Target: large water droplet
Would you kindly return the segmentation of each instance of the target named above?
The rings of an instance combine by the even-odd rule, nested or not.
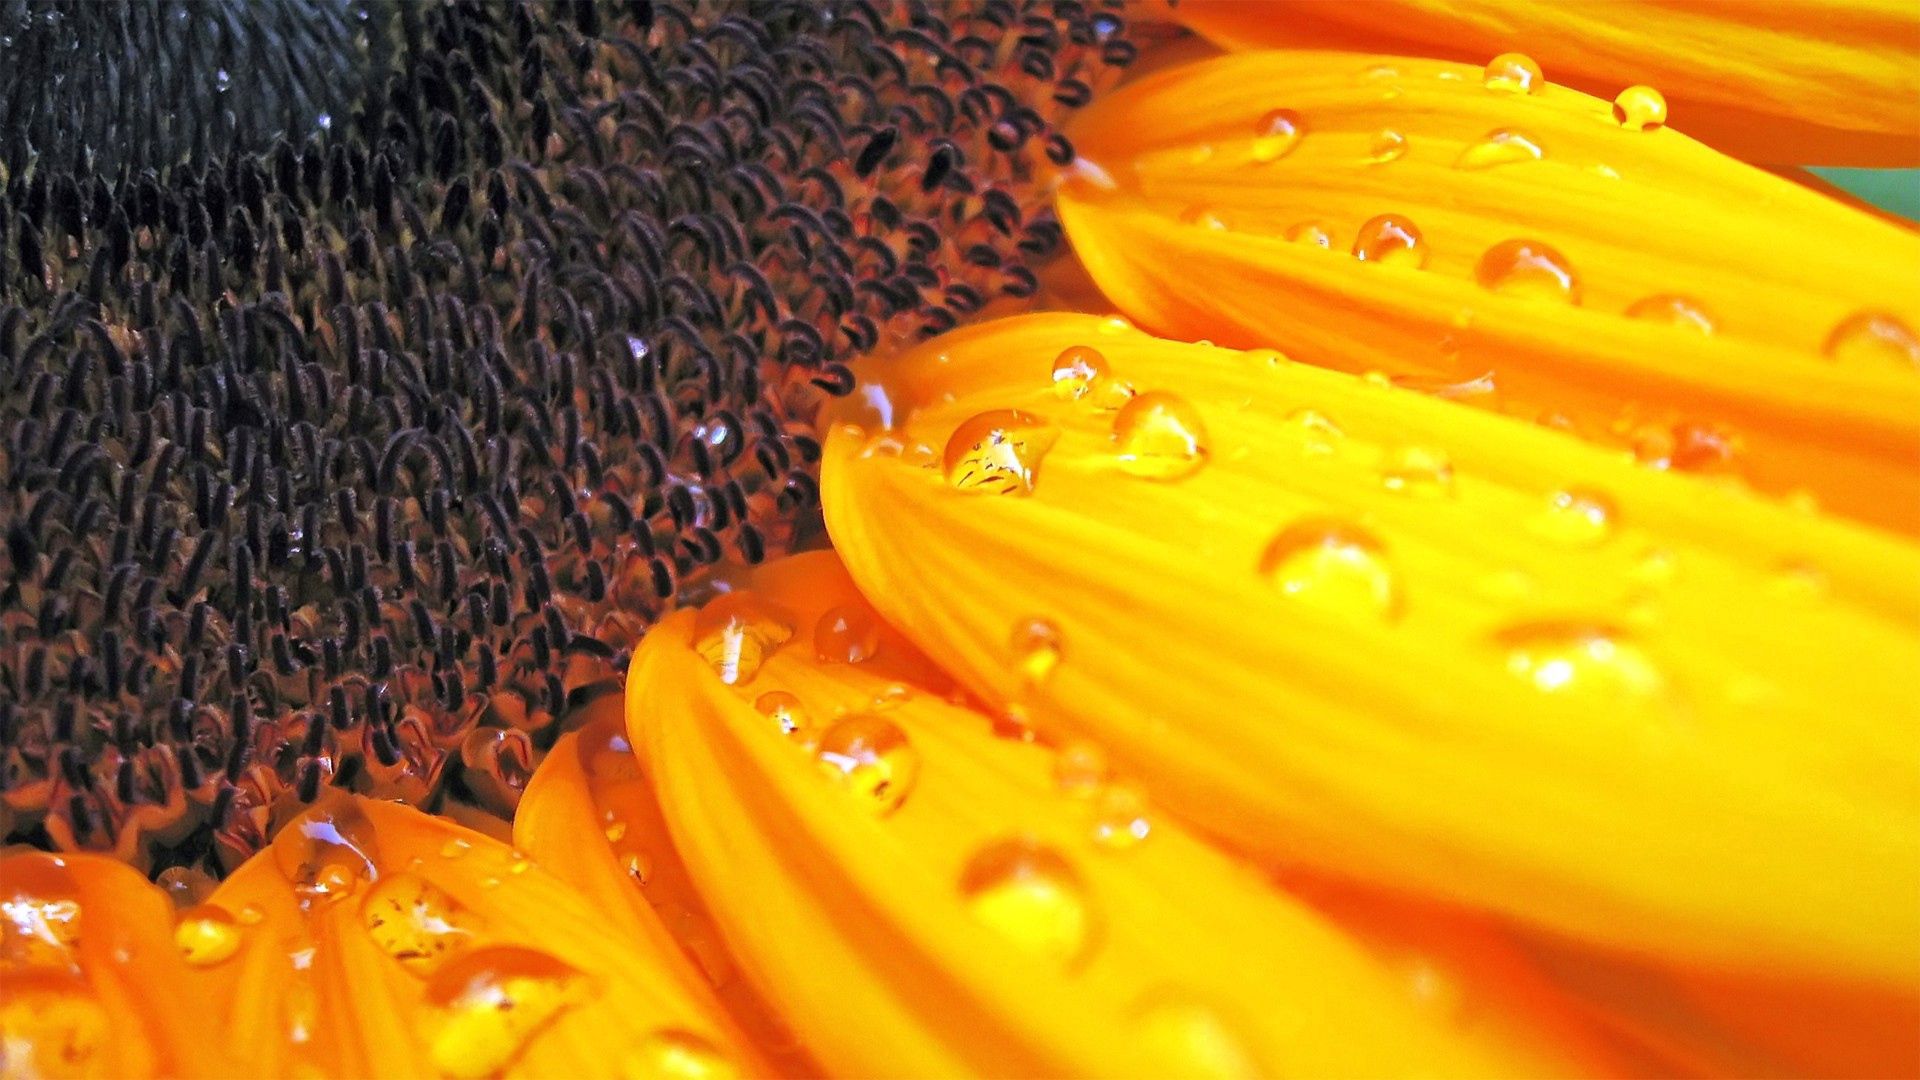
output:
[[[1635,85],[1622,90],[1615,100],[1612,111],[1615,121],[1626,130],[1639,131],[1657,129],[1666,123],[1668,109],[1664,96],[1656,89],[1643,85]]]
[[[1665,679],[1656,665],[1625,633],[1602,625],[1555,621],[1525,624],[1502,631],[1496,641],[1504,649],[1506,670],[1543,693],[1573,695],[1602,704],[1621,704],[1658,695],[1665,690]]]
[[[1389,562],[1383,545],[1367,531],[1342,521],[1312,517],[1287,527],[1269,544],[1260,561],[1259,571],[1276,585],[1282,594],[1294,601],[1345,617],[1390,618],[1398,613],[1400,598],[1397,576]]]
[[[790,737],[800,738],[808,734],[812,726],[810,717],[798,697],[785,691],[770,691],[759,696],[754,703],[756,711],[771,720],[781,733]]]
[[[1501,128],[1490,132],[1482,139],[1463,150],[1455,162],[1455,167],[1462,170],[1477,171],[1501,166],[1543,160],[1544,150],[1533,138],[1515,129]]]
[[[1580,283],[1568,260],[1555,249],[1535,240],[1513,239],[1496,244],[1485,252],[1476,267],[1476,278],[1481,286],[1502,295],[1577,304],[1582,300]]]
[[[1255,137],[1251,150],[1251,158],[1257,163],[1269,163],[1284,157],[1292,151],[1298,143],[1304,127],[1301,117],[1291,109],[1275,109],[1262,116],[1255,126]]]
[[[1533,59],[1521,53],[1511,52],[1498,55],[1486,65],[1483,74],[1483,83],[1487,88],[1512,93],[1529,95],[1538,93],[1544,83],[1542,69]]]
[[[1594,490],[1576,487],[1555,492],[1549,497],[1546,507],[1529,521],[1529,527],[1537,535],[1552,541],[1577,546],[1586,546],[1601,543],[1610,537],[1616,526],[1619,514],[1617,506],[1609,496]]]
[[[173,936],[175,944],[189,965],[197,967],[210,967],[225,961],[236,953],[243,942],[243,928],[231,913],[218,905],[202,903],[183,910],[177,916]]]
[[[1661,294],[1644,298],[1635,302],[1626,309],[1625,314],[1631,318],[1690,329],[1702,334],[1712,334],[1716,328],[1716,322],[1701,304],[1687,297],[1675,294]]]
[[[1256,1059],[1238,1032],[1217,1011],[1177,993],[1158,995],[1140,1010],[1132,1027],[1149,1057],[1165,1075],[1202,1080],[1246,1080],[1271,1074]]]
[[[1044,683],[1056,668],[1062,656],[1061,634],[1057,626],[1049,620],[1037,617],[1017,620],[1010,635],[1010,647],[1017,675],[1023,686],[1030,689]]]
[[[622,1080],[734,1080],[743,1075],[740,1067],[709,1040],[686,1030],[668,1029],[656,1032],[643,1041],[623,1063]]]
[[[816,655],[822,662],[857,664],[871,659],[879,649],[882,627],[875,613],[862,602],[834,606],[822,614],[815,627],[814,644]]]
[[[378,878],[378,863],[374,829],[352,797],[339,792],[320,803],[306,814],[283,827],[271,843],[276,865],[304,898],[337,902],[364,883]]]
[[[1426,265],[1430,253],[1419,229],[1409,220],[1399,215],[1385,214],[1374,217],[1363,224],[1357,234],[1352,250],[1353,256],[1359,260],[1419,269]]]
[[[1920,366],[1920,336],[1894,315],[1882,312],[1866,311],[1852,315],[1837,325],[1824,343],[1823,352],[1830,359],[1843,362],[1888,364],[1909,370]]]
[[[1076,345],[1063,350],[1055,359],[1049,372],[1055,396],[1064,401],[1078,401],[1088,396],[1099,382],[1109,376],[1110,369],[1104,356],[1097,350],[1087,346]]]
[[[879,815],[890,814],[900,806],[911,789],[919,771],[919,757],[901,729],[884,718],[868,714],[854,714],[839,719],[822,732],[816,752],[822,771],[843,785],[862,805]]]
[[[786,615],[774,606],[745,591],[736,591],[720,595],[701,609],[696,619],[693,640],[693,648],[712,668],[721,681],[728,685],[744,685],[753,679],[769,656],[792,636],[792,626]]]
[[[362,923],[371,939],[384,951],[416,976],[428,976],[456,952],[470,944],[481,923],[477,915],[457,903],[450,895],[417,874],[404,872],[384,878],[369,892],[362,905]]]
[[[1405,156],[1408,148],[1408,138],[1402,133],[1393,129],[1384,129],[1374,135],[1365,159],[1368,164],[1384,164],[1396,161]]]
[[[7,971],[5,993],[0,995],[0,1041],[4,1054],[0,1061],[7,1079],[107,1077],[114,1027],[127,1022],[127,1017],[110,1017],[106,1007],[79,976],[66,971],[47,969]]]
[[[999,841],[982,848],[965,865],[959,883],[960,894],[972,916],[1024,950],[1063,964],[1072,964],[1083,956],[1092,941],[1094,916],[1085,888],[1071,864],[1056,851],[1025,838]]]
[[[547,954],[520,946],[498,945],[469,950],[443,963],[427,982],[424,998],[439,1020],[428,1047],[434,1068],[457,1080],[478,1080],[503,1070],[517,1058],[535,1035],[561,1011],[585,999],[588,985],[577,970]]]
[[[1183,398],[1166,391],[1150,391],[1133,397],[1116,415],[1113,426],[1113,437],[1120,469],[1132,475],[1158,480],[1178,480],[1190,475],[1205,465],[1209,450],[1206,429],[1197,410]]]
[[[944,474],[954,488],[980,494],[1027,495],[1033,491],[1038,465],[1057,439],[1057,431],[1043,418],[1018,410],[1005,409],[980,413],[959,425],[948,440],[943,459]]]
[[[1381,468],[1382,485],[1388,490],[1415,497],[1438,498],[1451,494],[1453,489],[1453,466],[1447,454],[1438,448],[1413,445],[1395,448],[1387,452]]]

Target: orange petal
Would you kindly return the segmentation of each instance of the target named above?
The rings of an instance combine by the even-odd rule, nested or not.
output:
[[[1122,89],[1095,106],[1075,132],[1076,144],[1120,183],[1116,191],[1079,181],[1063,187],[1059,210],[1079,258],[1123,312],[1158,332],[1243,347],[1275,346],[1304,361],[1357,372],[1375,370],[1428,385],[1490,383],[1474,400],[1575,428],[1667,468],[1730,470],[1773,492],[1807,491],[1837,511],[1909,530],[1920,529],[1920,313],[1920,237],[1713,152],[1669,130],[1627,131],[1609,119],[1609,104],[1553,85],[1532,96],[1484,88],[1475,69],[1439,62],[1317,53],[1251,53],[1176,69]],[[1332,249],[1286,239],[1318,231]]]
[[[494,1076],[665,1075],[732,1076],[759,1071],[752,1056],[672,943],[637,934],[633,921],[599,909],[580,893],[504,843],[397,804],[340,795],[283,827],[270,847],[241,866],[214,894],[211,902],[237,917],[238,948],[220,964],[230,983],[219,1028],[266,1075]]]
[[[204,1026],[205,1007],[216,991],[211,975],[189,964],[175,944],[175,910],[165,895],[129,865],[105,856],[21,852],[0,856],[0,1074],[9,1077],[125,1077],[242,1075],[222,1037]]]
[[[1238,49],[1335,48],[1436,57],[1478,64],[1515,49],[1532,57],[1554,81],[1608,98],[1631,84],[1653,85],[1670,100],[1675,126],[1696,138],[1750,160],[1784,164],[1893,165],[1920,163],[1920,9],[1902,0],[1858,0],[1816,5],[1711,2],[1514,5],[1483,0],[1283,0],[1198,0],[1175,6],[1173,16],[1218,42]]]
[[[873,438],[836,426],[823,455],[823,504],[837,552],[880,611],[986,701],[1023,708],[1043,731],[1100,740],[1175,810],[1250,850],[1493,910],[1607,946],[1749,971],[1777,968],[1920,986],[1920,773],[1910,672],[1920,666],[1920,549],[1695,478],[1647,470],[1559,433],[1367,380],[1249,353],[1157,340],[1110,319],[1048,314],[967,328],[887,361],[881,373],[894,403],[895,429]],[[967,469],[1005,470],[1014,458],[1029,468],[1031,494],[988,497]],[[1093,382],[1049,378],[1079,346],[1101,353]],[[1052,627],[1049,662],[1034,667],[1036,618]],[[1019,414],[982,433],[979,416]]]
[[[945,698],[945,680],[867,608],[831,553],[811,553],[764,566],[724,611],[680,612],[656,626],[637,651],[629,681],[629,725],[659,783],[668,825],[746,968],[830,1071],[850,1075],[1262,1075],[1292,1068],[1308,1075],[1587,1073],[1611,1062],[1549,1002],[1506,993],[1503,981],[1466,987],[1466,997],[1525,1016],[1513,1029],[1459,1026],[1446,1004],[1424,1000],[1406,970],[1379,960],[1335,925],[1210,849],[1106,776],[1086,747],[1066,755],[996,734],[990,718]],[[777,642],[752,672],[726,683],[703,641],[733,629]]]

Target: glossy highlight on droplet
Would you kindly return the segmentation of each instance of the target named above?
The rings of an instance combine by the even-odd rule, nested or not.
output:
[[[1114,418],[1112,435],[1120,468],[1130,475],[1164,481],[1183,479],[1205,466],[1209,452],[1207,431],[1197,409],[1182,397],[1167,391],[1150,391],[1132,397]]]
[[[204,903],[184,909],[176,917],[173,939],[175,944],[188,964],[195,967],[212,967],[232,957],[239,949],[243,941],[243,930],[237,919],[223,907]]]
[[[1529,521],[1529,528],[1537,535],[1552,542],[1574,546],[1588,546],[1604,542],[1612,535],[1619,519],[1619,510],[1613,499],[1605,494],[1591,489],[1576,487],[1554,492],[1550,495],[1544,508]]]
[[[1345,617],[1375,619],[1396,617],[1401,603],[1399,580],[1381,541],[1360,526],[1330,518],[1309,518],[1284,528],[1267,546],[1257,569],[1291,602]]]
[[[1529,95],[1538,93],[1544,83],[1542,68],[1533,59],[1521,53],[1510,52],[1498,55],[1484,67],[1482,82],[1487,88],[1514,94]]]
[[[1381,465],[1381,479],[1383,487],[1392,492],[1417,498],[1442,498],[1453,492],[1454,472],[1450,457],[1442,450],[1430,446],[1408,445],[1388,450]]]
[[[711,1041],[691,1032],[679,1029],[666,1029],[651,1034],[623,1060],[621,1071],[622,1080],[736,1080],[743,1075],[739,1066]]]
[[[1464,149],[1455,161],[1455,167],[1462,170],[1477,171],[1508,165],[1540,161],[1546,156],[1539,142],[1523,132],[1509,127],[1492,130],[1480,140]]]
[[[1044,418],[1018,410],[1004,409],[980,413],[959,425],[948,440],[943,457],[944,474],[949,484],[957,490],[978,494],[1026,496],[1033,491],[1041,461],[1057,439],[1059,433]]]
[[[1401,215],[1383,214],[1370,219],[1362,225],[1356,236],[1352,249],[1353,257],[1362,261],[1420,269],[1426,265],[1429,254],[1421,232],[1415,224]]]
[[[1255,126],[1251,155],[1253,161],[1262,164],[1270,163],[1286,156],[1297,146],[1304,127],[1301,117],[1291,109],[1274,109],[1262,116]]]
[[[1696,300],[1677,294],[1658,294],[1636,301],[1626,309],[1625,313],[1629,318],[1677,327],[1705,335],[1713,333],[1717,327],[1716,321],[1703,305]]]
[[[1582,296],[1580,281],[1568,260],[1557,250],[1537,240],[1513,239],[1496,244],[1485,252],[1476,267],[1476,279],[1482,287],[1505,296],[1579,304]]]
[[[843,786],[863,807],[880,816],[891,814],[904,802],[919,774],[919,756],[900,727],[885,719],[871,714],[854,714],[838,719],[823,731],[815,752],[822,772]]]
[[[1011,631],[1009,645],[1016,673],[1023,687],[1030,689],[1045,683],[1059,664],[1062,654],[1062,636],[1057,626],[1048,619],[1036,617],[1018,620]]]
[[[481,920],[436,885],[416,873],[404,872],[383,877],[368,893],[361,906],[361,922],[369,937],[388,955],[415,976],[426,977],[450,957],[473,941]]]
[[[770,691],[759,696],[754,703],[755,710],[773,722],[780,733],[791,737],[803,734],[811,727],[811,719],[797,695],[784,691]]]
[[[1837,362],[1888,365],[1907,370],[1920,368],[1920,337],[1904,322],[1892,314],[1878,311],[1863,311],[1850,316],[1835,326],[1823,344],[1823,355]]]
[[[1064,349],[1055,359],[1049,372],[1055,397],[1065,401],[1080,401],[1093,392],[1097,384],[1111,373],[1105,357],[1097,350],[1081,344]]]
[[[1093,939],[1094,913],[1084,885],[1069,861],[1053,849],[1024,837],[988,843],[968,860],[959,879],[959,893],[971,916],[1026,952],[1069,966],[1083,958]]]
[[[790,620],[781,610],[746,591],[734,591],[717,597],[702,608],[696,618],[693,634],[693,647],[725,685],[742,685],[751,681],[769,656],[792,637],[793,630]]]
[[[437,1016],[428,1044],[430,1062],[438,1071],[457,1080],[474,1080],[493,1075],[512,1064],[545,1026],[562,1011],[583,1000],[588,992],[582,973],[546,953],[520,946],[496,945],[469,950],[442,965],[427,982],[424,999]]]
[[[1408,137],[1397,129],[1382,129],[1374,135],[1369,145],[1365,160],[1369,164],[1377,165],[1391,163],[1404,157],[1408,149]]]
[[[1645,131],[1660,128],[1666,123],[1668,112],[1667,102],[1659,91],[1649,86],[1635,85],[1622,90],[1614,101],[1612,111],[1615,122],[1625,129],[1631,131]]]
[[[1310,220],[1297,223],[1287,228],[1283,236],[1288,242],[1327,249],[1332,249],[1334,241],[1332,229],[1325,221]]]
[[[815,626],[814,643],[816,657],[823,662],[857,664],[871,659],[878,652],[881,636],[881,626],[878,616],[863,602],[835,605],[821,615]]]
[[[1495,640],[1504,651],[1506,670],[1545,694],[1575,696],[1604,706],[1655,698],[1664,692],[1667,680],[1649,656],[1623,632],[1600,624],[1550,621],[1524,624],[1502,631]]]

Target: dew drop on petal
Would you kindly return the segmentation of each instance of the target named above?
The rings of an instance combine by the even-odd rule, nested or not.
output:
[[[866,714],[852,714],[836,720],[822,732],[815,752],[822,772],[842,785],[861,804],[879,816],[890,814],[901,805],[915,782],[920,767],[918,754],[900,728],[882,717]]]
[[[1885,312],[1867,311],[1852,315],[1838,324],[1825,341],[1822,351],[1827,358],[1840,362],[1889,364],[1908,369],[1920,367],[1920,336],[1898,318]]]
[[[1126,850],[1145,840],[1151,832],[1147,801],[1138,788],[1126,783],[1111,783],[1102,787],[1093,797],[1094,818],[1091,835],[1095,843],[1109,850]]]
[[[1286,527],[1271,541],[1260,559],[1259,571],[1292,601],[1346,617],[1389,618],[1397,615],[1401,600],[1398,578],[1380,541],[1363,528],[1333,519],[1310,518]]]
[[[1293,436],[1299,440],[1303,453],[1316,457],[1329,457],[1337,454],[1346,439],[1346,433],[1334,420],[1314,408],[1301,408],[1288,413],[1282,420],[1279,434]]]
[[[425,999],[438,1020],[428,1045],[430,1060],[438,1071],[457,1080],[475,1080],[498,1073],[513,1062],[544,1026],[564,1010],[585,999],[588,984],[578,971],[548,954],[520,946],[496,945],[469,950],[443,963],[426,982]]]
[[[320,802],[309,812],[282,828],[270,844],[277,867],[302,896],[337,901],[379,876],[374,827],[351,797],[341,794]]]
[[[1031,840],[1022,838],[992,842],[975,853],[965,865],[958,884],[961,896],[971,916],[1023,950],[1068,966],[1083,957],[1092,941],[1094,915],[1082,881],[1070,863],[1056,851]]]
[[[1149,1057],[1166,1075],[1205,1080],[1242,1080],[1271,1074],[1257,1061],[1239,1034],[1216,1010],[1179,994],[1159,995],[1140,1010],[1131,1026]]]
[[[479,918],[430,881],[414,873],[404,872],[383,877],[368,893],[361,906],[361,924],[377,946],[415,976],[426,977],[472,941],[481,924]]]
[[[1464,149],[1455,161],[1455,167],[1462,170],[1477,171],[1501,166],[1542,160],[1546,154],[1538,142],[1523,132],[1508,127],[1489,132],[1483,139]]]
[[[1409,220],[1399,215],[1385,214],[1370,219],[1361,226],[1353,245],[1352,254],[1358,260],[1420,269],[1426,265],[1429,253],[1420,230]]]
[[[769,719],[782,734],[792,737],[803,737],[812,727],[811,719],[798,697],[786,691],[770,691],[759,695],[754,704],[756,711]]]
[[[1033,491],[1039,464],[1059,434],[1044,418],[1018,410],[1002,409],[979,414],[961,423],[949,438],[943,457],[943,470],[948,483],[956,489],[979,494],[1026,495]]]
[[[98,997],[78,975],[63,970],[36,968],[6,973],[6,993],[0,996],[0,1044],[4,1049],[4,1075],[9,1078],[109,1076],[109,1052],[116,1023]]]
[[[1649,86],[1635,85],[1622,90],[1613,103],[1612,113],[1617,124],[1630,131],[1645,131],[1659,128],[1666,123],[1668,110],[1665,98],[1659,91]]]
[[[156,884],[166,893],[177,909],[183,909],[206,901],[218,886],[218,882],[204,871],[193,867],[176,865],[165,869],[155,879]]]
[[[1105,752],[1096,744],[1083,740],[1074,740],[1061,747],[1055,757],[1054,772],[1056,785],[1063,794],[1077,798],[1091,798],[1102,790],[1108,778],[1109,766]]]
[[[174,942],[188,964],[195,967],[212,967],[232,957],[243,943],[243,930],[238,920],[226,909],[215,904],[203,903],[182,910],[176,918],[173,936]]]
[[[1408,139],[1404,134],[1394,129],[1381,129],[1371,140],[1365,160],[1369,164],[1387,164],[1398,160],[1406,154],[1408,147]]]
[[[743,1074],[739,1066],[709,1040],[691,1032],[677,1029],[666,1029],[652,1033],[622,1063],[621,1080],[735,1080]]]
[[[1298,143],[1304,127],[1301,117],[1291,109],[1275,109],[1263,115],[1255,126],[1251,157],[1257,163],[1270,163],[1284,157],[1292,151]]]
[[[1555,249],[1536,240],[1514,239],[1496,244],[1485,252],[1476,267],[1476,279],[1482,287],[1502,295],[1577,304],[1581,301],[1581,284],[1569,261]]]
[[[1643,298],[1630,305],[1625,312],[1628,317],[1692,330],[1704,335],[1713,333],[1716,328],[1716,321],[1699,302],[1679,294],[1660,294]]]
[[[1062,658],[1062,640],[1058,627],[1049,620],[1037,617],[1018,620],[1011,631],[1009,642],[1016,673],[1023,687],[1030,689],[1043,684],[1052,674]]]
[[[1525,95],[1537,94],[1544,84],[1542,68],[1531,58],[1522,53],[1510,52],[1498,55],[1486,65],[1483,74],[1483,85],[1490,89]]]
[[[1655,697],[1665,691],[1665,678],[1649,656],[1623,632],[1602,625],[1552,621],[1523,624],[1500,632],[1495,640],[1504,649],[1506,670],[1543,693],[1574,696],[1604,705],[1625,703]]]
[[[0,883],[0,963],[8,967],[39,967],[76,969],[78,965],[77,945],[81,934],[83,914],[77,885],[61,857],[40,853],[9,858],[6,879]]]
[[[1616,503],[1605,494],[1589,489],[1575,487],[1555,492],[1548,499],[1543,510],[1529,520],[1529,528],[1537,535],[1554,542],[1575,546],[1589,546],[1603,542],[1611,536],[1617,524],[1619,513]]]
[[[1292,243],[1314,246],[1326,249],[1332,249],[1334,239],[1331,227],[1325,221],[1311,220],[1297,223],[1287,228],[1283,238]]]
[[[743,685],[752,680],[768,657],[793,636],[792,625],[774,608],[747,591],[734,591],[717,597],[702,608],[696,619],[693,637],[693,648],[710,666],[724,684]]]
[[[1101,352],[1088,346],[1076,345],[1063,350],[1053,362],[1050,372],[1054,395],[1062,401],[1078,401],[1088,396],[1099,382],[1110,374],[1109,366]]]
[[[872,610],[863,603],[849,603],[834,606],[822,614],[815,626],[814,645],[817,658],[823,662],[857,664],[871,659],[879,649],[881,630],[879,619]]]
[[[1389,449],[1381,466],[1381,481],[1386,489],[1400,494],[1422,498],[1439,498],[1452,494],[1454,474],[1451,460],[1444,451],[1433,447],[1411,445]]]
[[[1120,468],[1131,475],[1158,480],[1176,480],[1184,478],[1199,470],[1206,462],[1209,451],[1207,432],[1197,409],[1184,399],[1168,391],[1150,391],[1133,397],[1118,411],[1113,424],[1113,437]]]

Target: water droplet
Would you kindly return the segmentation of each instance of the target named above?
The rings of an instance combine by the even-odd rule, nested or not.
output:
[[[1362,528],[1332,519],[1312,518],[1295,523],[1280,532],[1264,551],[1259,566],[1260,572],[1274,583],[1286,597],[1318,609],[1346,616],[1391,617],[1397,614],[1400,601],[1397,577],[1380,542]]]
[[[156,883],[167,895],[177,909],[183,909],[203,902],[213,893],[218,883],[212,876],[197,868],[186,866],[172,866],[162,871],[155,879]]]
[[[1128,784],[1115,783],[1104,786],[1094,797],[1094,817],[1092,837],[1096,843],[1111,850],[1123,850],[1132,847],[1147,838],[1151,830],[1146,799],[1138,789]]]
[[[224,94],[229,90],[231,83],[231,75],[226,69],[222,68],[216,71],[216,92]]]
[[[1542,69],[1533,59],[1521,53],[1511,52],[1498,55],[1486,65],[1483,75],[1483,83],[1487,88],[1511,93],[1527,95],[1537,94],[1544,84]]]
[[[1205,465],[1209,451],[1206,430],[1197,410],[1189,403],[1175,394],[1164,391],[1151,391],[1132,397],[1116,416],[1112,428],[1120,468],[1128,474],[1158,480],[1176,480],[1189,476]]]
[[[9,857],[5,881],[0,883],[0,961],[10,967],[78,968],[76,949],[82,926],[82,913],[77,884],[61,857],[40,853]]]
[[[447,841],[440,849],[440,854],[443,858],[454,859],[462,857],[471,849],[471,843],[463,839],[455,838]]]
[[[1017,674],[1023,686],[1030,689],[1044,683],[1056,668],[1062,656],[1061,634],[1055,624],[1043,618],[1034,617],[1016,621],[1010,635],[1010,648]]]
[[[1270,163],[1284,157],[1292,151],[1298,143],[1304,127],[1301,117],[1291,109],[1275,109],[1262,116],[1255,126],[1251,157],[1255,163]]]
[[[243,942],[243,931],[235,917],[223,907],[204,903],[184,909],[177,916],[173,935],[174,943],[190,966],[209,967],[225,961],[237,952]]]
[[[900,728],[886,719],[868,714],[853,714],[835,721],[822,733],[816,753],[823,772],[842,784],[859,802],[877,814],[886,816],[898,808],[911,790],[919,769],[919,757]]]
[[[712,668],[722,682],[730,686],[746,684],[754,678],[767,658],[792,636],[792,624],[780,610],[749,592],[735,591],[720,595],[701,609],[695,623],[693,641],[695,650]]]
[[[1438,448],[1419,446],[1404,446],[1388,451],[1381,469],[1382,484],[1390,491],[1421,498],[1438,498],[1451,494],[1453,489],[1453,466],[1447,454]]]
[[[1482,287],[1507,296],[1563,302],[1578,305],[1581,299],[1581,285],[1569,262],[1556,250],[1538,241],[1515,239],[1496,244],[1484,253],[1476,268],[1476,278]]]
[[[238,914],[238,919],[241,924],[247,926],[259,925],[265,918],[265,911],[258,904],[248,903],[241,908]]]
[[[1716,328],[1716,322],[1702,305],[1692,299],[1674,294],[1661,294],[1640,299],[1627,308],[1625,314],[1631,318],[1685,328],[1704,334],[1712,334]]]
[[[759,696],[754,703],[756,711],[771,720],[782,734],[792,737],[804,736],[812,729],[811,719],[797,696],[784,691],[770,691]]]
[[[1328,249],[1332,248],[1334,240],[1330,225],[1322,221],[1312,220],[1294,224],[1285,231],[1284,237],[1289,242]]]
[[[1665,679],[1650,658],[1622,632],[1604,626],[1571,622],[1543,622],[1526,624],[1502,631],[1496,641],[1505,650],[1507,671],[1544,693],[1577,695],[1601,703],[1623,703],[1659,695],[1665,688]]]
[[[865,604],[856,602],[834,606],[821,615],[815,626],[814,643],[817,659],[827,663],[862,663],[872,658],[879,649],[881,630],[878,618]]]
[[[1093,936],[1093,912],[1080,877],[1069,862],[1057,852],[1026,838],[997,841],[982,848],[965,865],[959,883],[960,893],[971,915],[1022,949],[1069,966],[1084,956]]]
[[[305,898],[323,898],[336,903],[364,882],[378,878],[374,829],[352,797],[340,792],[322,801],[306,814],[283,827],[271,843],[277,867]]]
[[[1353,257],[1360,260],[1420,269],[1426,265],[1429,253],[1419,229],[1409,220],[1398,215],[1387,214],[1374,217],[1361,226],[1352,248]]]
[[[6,1078],[35,1078],[94,1077],[111,1075],[110,1052],[116,1020],[82,979],[70,972],[45,969],[6,972],[6,992],[0,995],[0,1035]]]
[[[1824,343],[1823,352],[1830,359],[1841,362],[1890,364],[1909,369],[1920,367],[1920,337],[1901,320],[1884,312],[1867,311],[1852,315],[1837,325]]]
[[[700,1036],[684,1030],[668,1029],[651,1034],[623,1061],[622,1080],[735,1080],[742,1075],[741,1069],[712,1042]]]
[[[1005,409],[981,413],[959,425],[948,440],[943,458],[944,475],[955,489],[985,494],[1026,495],[1033,492],[1038,464],[1057,439],[1058,432],[1043,418],[1018,410]]]
[[[1228,227],[1215,208],[1207,204],[1192,204],[1183,209],[1178,219],[1183,224],[1213,231],[1226,231]]]
[[[1408,147],[1407,137],[1402,133],[1393,129],[1383,129],[1374,136],[1369,146],[1366,158],[1368,164],[1384,164],[1399,160],[1406,154]]]
[[[586,982],[575,969],[544,953],[518,946],[498,945],[470,950],[443,963],[427,982],[424,999],[436,1011],[438,1023],[429,1043],[430,1060],[437,1070],[457,1080],[475,1080],[497,1073],[513,1062],[539,1030],[565,1009],[585,999]]]
[[[1668,110],[1664,96],[1656,89],[1643,85],[1635,85],[1622,90],[1615,100],[1612,109],[1614,120],[1627,130],[1638,131],[1657,129],[1665,124]]]
[[[1055,782],[1063,794],[1078,798],[1089,798],[1098,794],[1108,779],[1109,767],[1105,752],[1096,744],[1082,740],[1073,740],[1059,750],[1054,761]]]
[[[451,896],[419,875],[404,872],[386,877],[370,890],[361,907],[362,924],[375,943],[410,972],[422,978],[432,973],[452,956],[471,943],[480,921],[477,916],[457,903]]]
[[[1088,396],[1098,382],[1110,375],[1110,369],[1103,355],[1092,347],[1075,345],[1063,350],[1054,361],[1051,368],[1051,379],[1055,396],[1064,401],[1078,401]]]
[[[1456,169],[1478,171],[1501,166],[1542,160],[1545,156],[1542,147],[1528,135],[1515,129],[1501,128],[1490,132],[1482,139],[1463,150],[1455,162]]]
[[[1529,526],[1535,534],[1555,542],[1578,546],[1586,546],[1600,543],[1611,537],[1620,512],[1613,500],[1603,493],[1583,488],[1571,488],[1553,493],[1543,511],[1529,521]]]
[[[1318,457],[1336,456],[1346,439],[1346,434],[1335,421],[1317,410],[1310,408],[1301,408],[1291,412],[1283,418],[1280,433],[1298,438],[1304,455]]]
[[[1238,1034],[1216,1010],[1180,995],[1161,995],[1141,1009],[1132,1027],[1151,1058],[1167,1075],[1203,1080],[1244,1080],[1272,1074],[1257,1061]]]

